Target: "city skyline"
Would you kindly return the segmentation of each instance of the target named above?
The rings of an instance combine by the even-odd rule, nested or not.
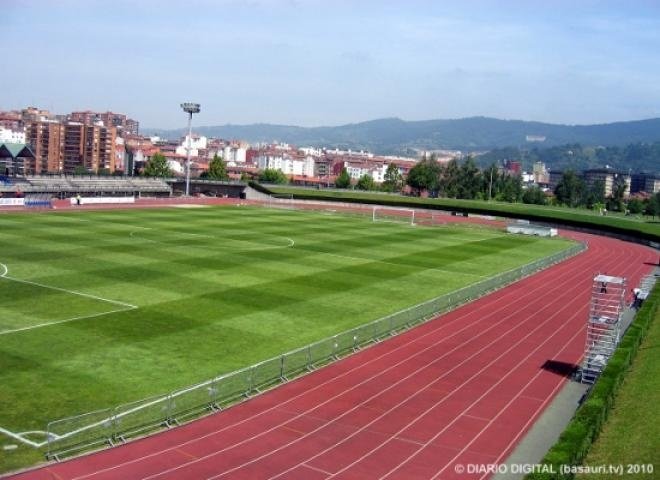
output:
[[[74,0],[59,2],[9,0],[2,5],[8,19],[5,38],[13,55],[22,60],[20,72],[0,77],[0,109],[19,109],[31,105],[61,113],[78,110],[119,111],[139,120],[143,127],[170,129],[186,125],[178,104],[187,100],[202,103],[194,125],[273,123],[306,126],[337,125],[396,116],[408,120],[478,116],[572,124],[607,123],[660,116],[660,67],[653,61],[660,46],[660,5],[641,1],[621,6],[614,2],[585,1],[576,6],[563,1],[545,5],[519,1],[472,1],[459,4],[437,4],[430,2],[322,2],[318,1],[206,2],[82,2]]]

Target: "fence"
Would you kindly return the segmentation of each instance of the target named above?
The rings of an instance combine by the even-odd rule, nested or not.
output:
[[[453,292],[435,298],[374,321],[240,370],[219,376],[208,381],[166,394],[81,415],[50,422],[47,427],[47,458],[56,458],[106,444],[111,445],[165,427],[174,425],[205,413],[221,409],[251,396],[351,353],[364,346],[404,330],[526,276],[577,254],[587,248],[581,244],[576,244],[568,249],[550,256],[500,274]]]

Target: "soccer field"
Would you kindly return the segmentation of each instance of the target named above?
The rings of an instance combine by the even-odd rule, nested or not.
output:
[[[403,223],[375,222],[363,217],[239,206],[188,209],[161,209],[1,215],[0,223],[0,427],[15,432],[44,430],[48,421],[154,395],[234,370],[386,315],[569,247],[568,240],[506,235],[503,231],[480,227],[420,227]],[[0,445],[7,439],[0,432]]]

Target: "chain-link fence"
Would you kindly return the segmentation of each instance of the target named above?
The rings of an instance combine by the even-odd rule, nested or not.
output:
[[[460,305],[581,252],[586,246],[577,244],[568,249],[550,256],[500,274],[453,292],[438,297],[374,321],[246,368],[214,378],[205,382],[166,394],[86,414],[50,422],[47,427],[48,439],[47,457],[54,458],[107,444],[111,445],[168,426],[175,425],[188,419],[228,406],[348,354],[366,345],[425,321]]]

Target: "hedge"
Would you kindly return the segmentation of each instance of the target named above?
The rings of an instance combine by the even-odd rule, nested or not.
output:
[[[613,404],[617,393],[645,335],[653,320],[660,302],[660,284],[657,284],[636,315],[634,320],[603,372],[593,387],[586,401],[579,407],[571,421],[558,440],[545,456],[541,463],[553,467],[546,469],[540,469],[543,473],[531,473],[526,476],[526,480],[552,480],[574,478],[571,474],[561,474],[560,465],[581,465],[585,458],[592,444],[598,436]]]
[[[579,228],[591,229],[622,236],[629,240],[638,239],[660,243],[660,223],[635,221],[613,216],[600,216],[575,209],[524,204],[489,202],[478,200],[465,200],[441,198],[436,199],[404,196],[403,195],[345,190],[318,190],[298,187],[266,186],[260,185],[260,190],[264,193],[282,193],[291,194],[295,199],[335,201],[384,205],[399,207],[436,209],[437,210],[449,210],[465,213],[471,213],[520,218],[536,221],[554,223]]]

